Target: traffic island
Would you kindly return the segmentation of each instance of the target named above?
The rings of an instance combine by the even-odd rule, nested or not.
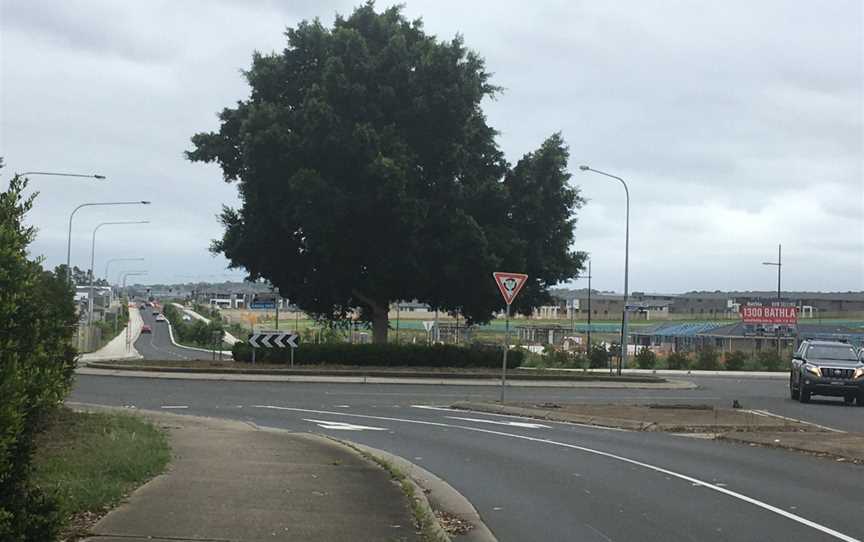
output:
[[[545,403],[541,404],[523,403],[457,402],[450,406],[455,409],[495,414],[510,415],[552,421],[609,427],[634,431],[665,432],[762,447],[778,448],[830,459],[864,465],[864,434],[841,432],[810,423],[768,415],[763,412],[743,409],[722,409],[706,405],[690,404],[668,405],[565,404]]]
[[[811,434],[780,432],[759,432],[755,433],[728,433],[719,435],[717,439],[757,446],[784,449],[835,460],[841,462],[845,461],[864,466],[864,434],[856,433],[822,432],[816,438]]]
[[[450,406],[459,409],[490,413],[515,415],[546,420],[619,428],[635,431],[648,431],[678,433],[718,434],[732,432],[820,432],[824,430],[817,426],[765,415],[749,410],[716,408],[709,405],[681,404],[677,405],[661,404],[652,405],[524,403],[457,402]]]
[[[401,377],[451,379],[495,380],[501,377],[500,369],[444,367],[357,366],[324,364],[289,367],[283,364],[254,364],[242,362],[211,360],[120,360],[89,362],[86,367],[96,369],[175,373],[307,376],[333,376],[397,378]],[[670,384],[669,380],[661,377],[646,375],[634,375],[612,376],[587,372],[583,373],[549,370],[543,371],[518,369],[507,371],[507,381],[536,381],[605,382],[639,384]]]

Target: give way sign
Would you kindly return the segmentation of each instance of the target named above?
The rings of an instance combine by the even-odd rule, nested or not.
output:
[[[513,301],[528,279],[528,275],[518,273],[498,272],[494,272],[493,276],[504,299],[508,307]]]

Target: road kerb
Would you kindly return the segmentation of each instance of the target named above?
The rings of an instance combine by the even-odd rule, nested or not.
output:
[[[497,538],[485,524],[473,504],[447,482],[427,470],[404,458],[385,451],[357,443],[331,437],[326,437],[348,447],[380,464],[390,465],[405,476],[408,481],[415,487],[415,496],[434,518],[434,510],[440,510],[466,521],[471,525],[471,529],[466,533],[459,535],[459,540],[469,542],[497,542]],[[452,539],[435,520],[441,535],[446,540]]]

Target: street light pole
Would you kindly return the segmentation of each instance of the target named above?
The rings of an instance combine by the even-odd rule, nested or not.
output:
[[[99,229],[104,226],[111,225],[147,224],[150,221],[118,221],[116,222],[104,222],[99,224],[94,228],[92,236],[91,245],[90,280],[90,286],[88,298],[88,332],[89,334],[89,329],[92,324],[92,320],[94,304],[95,274],[94,270],[95,266],[95,244],[96,234]]]
[[[105,280],[110,282],[109,279],[108,272],[110,264],[117,262],[126,261],[144,261],[146,258],[112,258],[106,261],[105,272],[104,276]]]
[[[621,348],[621,356],[618,369],[618,375],[622,375],[622,366],[626,365],[628,350],[628,325],[629,321],[628,302],[629,255],[629,217],[630,203],[629,190],[625,181],[619,177],[599,170],[593,169],[585,165],[579,165],[581,171],[590,171],[620,181],[625,190],[626,202],[625,244],[625,261],[624,284],[624,309],[622,329]]]
[[[106,180],[105,176],[97,174],[73,174],[69,173],[49,172],[32,171],[28,171],[15,175],[24,176],[32,175],[55,176],[71,177],[84,178],[90,178],[100,180]]]
[[[70,213],[67,242],[67,259],[66,264],[70,282],[72,277],[71,264],[71,244],[72,222],[77,211],[84,207],[95,206],[131,205],[149,205],[151,201],[124,201],[120,202],[103,202],[85,203],[78,206]]]

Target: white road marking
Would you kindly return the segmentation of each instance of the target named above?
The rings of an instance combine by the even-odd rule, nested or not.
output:
[[[551,427],[543,424],[522,422],[508,421],[499,421],[475,418],[467,418],[463,417],[447,416],[448,419],[453,419],[466,421],[509,426],[515,427],[537,429],[542,428],[551,429]]]
[[[178,405],[162,405],[161,408],[164,409],[188,409],[188,406]]]
[[[339,412],[325,411],[268,405],[252,405],[253,408],[260,408],[300,412],[305,412],[407,423],[461,429],[563,447],[623,462],[688,482],[712,490],[755,506],[816,530],[845,542],[862,542],[862,541],[828,527],[759,500],[714,484],[680,473],[636,460],[603,451],[572,444],[546,439],[502,432],[488,429],[444,423]]]
[[[822,425],[816,423],[784,416],[765,410],[748,410],[753,414],[781,419],[813,426],[830,432],[846,433],[846,431]]]
[[[433,410],[445,411],[453,413],[463,413],[482,414],[482,415],[525,420],[534,420],[534,418],[509,414],[505,414],[457,409],[446,407],[437,407],[422,405],[410,405],[414,408]],[[544,419],[543,421],[546,423],[579,427],[597,430],[625,432],[631,432],[630,430],[621,428],[595,425]]]
[[[338,430],[361,431],[365,430],[382,431],[386,431],[389,429],[377,427],[357,425],[341,422],[310,419],[304,419],[304,421],[312,422],[325,429]]]

